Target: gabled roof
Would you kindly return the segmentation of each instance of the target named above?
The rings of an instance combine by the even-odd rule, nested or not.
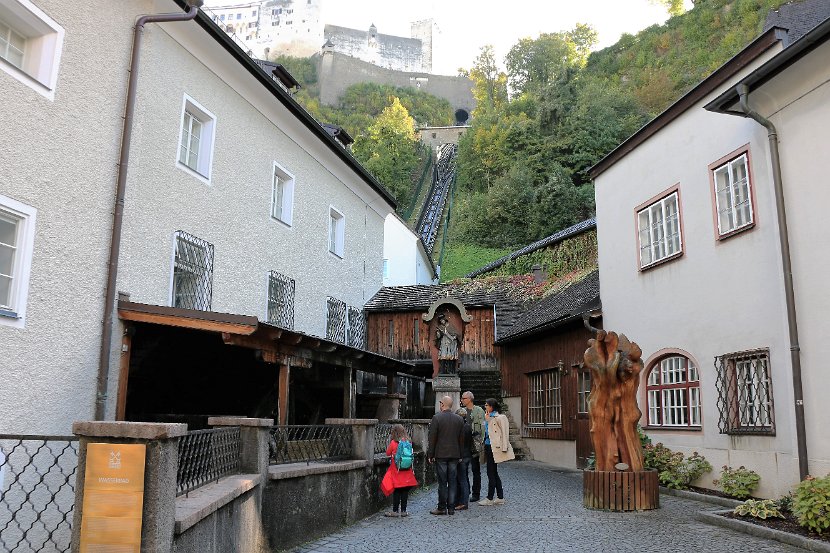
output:
[[[766,31],[773,27],[786,28],[789,43],[795,42],[819,24],[830,17],[830,3],[826,0],[796,0],[782,5],[767,14],[763,30]]]
[[[500,334],[495,344],[501,344],[529,337],[569,321],[577,320],[585,313],[600,309],[599,271],[595,270],[577,282],[572,284],[561,291],[544,298],[520,315],[506,331]]]
[[[466,275],[466,278],[473,278],[493,270],[501,266],[510,261],[538,250],[555,244],[564,240],[596,228],[596,218],[591,218],[574,225],[522,248],[488,264]]]

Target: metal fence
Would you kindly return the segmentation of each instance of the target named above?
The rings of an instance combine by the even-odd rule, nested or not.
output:
[[[178,455],[177,488],[177,495],[185,494],[199,487],[239,471],[241,443],[239,427],[210,429],[190,431],[179,440]]]
[[[729,354],[715,358],[716,380],[716,388],[718,395],[719,431],[725,434],[758,434],[775,435],[775,421],[769,355],[769,351],[764,349]]]
[[[350,458],[352,453],[352,427],[345,425],[288,425],[271,427],[269,443],[269,455],[271,464],[278,464],[302,462],[341,460]]]
[[[378,423],[375,428],[375,435],[374,450],[376,454],[385,453],[391,439],[391,433],[392,427],[396,424],[403,424],[403,425],[408,436],[412,439],[413,426],[412,423]]]
[[[78,439],[73,436],[36,436],[0,434],[0,551],[11,553],[38,552],[64,552],[70,550],[72,521],[75,499],[75,487],[78,458]]]

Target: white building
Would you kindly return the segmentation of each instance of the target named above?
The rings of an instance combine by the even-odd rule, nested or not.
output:
[[[382,285],[384,219],[395,210],[391,196],[312,118],[201,10],[194,20],[145,24],[134,74],[137,80],[128,160],[121,148],[134,27],[140,14],[185,14],[184,0],[149,0],[117,4],[103,0],[74,4],[53,0],[8,0],[0,8],[0,22],[15,49],[0,50],[0,118],[5,122],[0,138],[0,393],[0,431],[23,433],[68,433],[72,420],[91,419],[96,413],[109,419],[129,413],[133,383],[147,383],[147,397],[194,401],[211,393],[243,401],[251,391],[216,379],[234,375],[232,382],[259,374],[280,374],[280,414],[286,415],[289,364],[313,371],[345,370],[345,378],[337,376],[339,386],[351,385],[353,372],[336,364],[353,350],[329,342],[357,342],[360,308]],[[154,354],[148,335],[160,340],[179,328],[203,334],[172,337],[160,360],[176,358],[178,345],[194,340],[216,345],[218,354],[200,360],[179,358],[179,366],[146,373],[129,341],[146,356]],[[117,276],[109,290],[130,296],[105,309],[110,247],[116,252]],[[232,347],[238,357],[217,368],[210,386],[199,371]],[[113,233],[117,182],[124,186],[123,230]],[[267,413],[275,410],[276,396],[266,401]],[[261,343],[255,346],[242,340],[244,332]],[[387,362],[367,354],[376,368]],[[263,387],[277,393],[274,380]],[[303,374],[291,373],[291,384]]]
[[[435,266],[420,237],[397,214],[393,213],[386,217],[384,225],[383,276],[383,286],[400,286],[420,284],[438,284],[438,275]]]
[[[824,371],[824,324],[830,301],[824,282],[830,259],[823,209],[830,197],[824,182],[829,165],[824,151],[830,126],[830,19],[804,36],[773,27],[592,168],[596,188],[601,296],[604,328],[622,332],[642,346],[646,363],[641,383],[642,423],[651,439],[686,453],[701,452],[716,469],[702,481],[710,487],[723,465],[748,467],[762,475],[758,495],[771,498],[785,493],[806,473],[823,475],[830,471],[830,441],[822,403],[830,390]],[[776,165],[766,128],[745,114],[738,104],[737,85],[746,85],[747,106],[774,124],[777,134],[794,283],[794,310],[789,310],[777,214],[782,200],[776,198]],[[790,311],[797,326],[798,337],[791,336]]]

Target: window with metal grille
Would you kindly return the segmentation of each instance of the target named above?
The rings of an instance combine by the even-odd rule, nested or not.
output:
[[[349,346],[362,349],[366,348],[366,319],[364,311],[352,306],[348,306],[348,327],[347,332],[348,338],[347,342]]]
[[[699,372],[697,367],[687,358],[683,356],[671,356],[662,359],[652,367],[648,375],[647,386],[648,422],[649,426],[659,426],[669,428],[701,427],[701,410]]]
[[[295,280],[290,278],[275,271],[269,272],[268,289],[268,294],[267,317],[268,322],[286,329],[293,329],[294,325],[294,310]]]
[[[174,253],[173,284],[171,298],[171,305],[178,308],[202,310],[210,311],[212,296],[212,278],[214,249],[213,245],[201,239],[182,231],[177,231],[175,235]]]
[[[205,180],[210,181],[215,127],[215,116],[208,111],[189,96],[185,95],[183,101],[178,160],[178,166]]]
[[[578,395],[577,413],[589,413],[589,399],[591,387],[591,373],[586,370],[581,370],[577,372]]]
[[[346,343],[347,311],[347,306],[345,302],[332,297],[327,297],[327,314],[326,337],[329,340],[342,343]]]
[[[747,154],[743,154],[728,162],[713,169],[713,178],[716,204],[718,231],[720,237],[752,225],[754,219]]]
[[[676,191],[639,211],[637,215],[640,258],[640,267],[643,268],[673,256],[678,255],[682,252],[682,241],[678,197],[678,193]]]
[[[528,425],[543,426],[558,426],[562,424],[561,385],[561,370],[553,369],[540,372],[528,374]]]
[[[715,358],[715,366],[717,374],[718,408],[719,414],[719,429],[721,433],[732,434],[775,434],[774,411],[770,371],[769,350],[764,349],[730,354]]]

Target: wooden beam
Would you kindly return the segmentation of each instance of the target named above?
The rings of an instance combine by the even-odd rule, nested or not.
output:
[[[288,424],[288,403],[290,380],[290,365],[286,364],[281,364],[279,367],[278,384],[278,425],[284,425]]]
[[[132,336],[134,329],[129,324],[125,329],[122,339],[122,344],[120,357],[118,383],[116,410],[116,420],[120,421],[124,421],[126,416],[126,403],[129,378]]]
[[[356,414],[356,386],[354,370],[350,368],[344,368],[343,389],[343,414],[344,418],[355,418]]]
[[[387,375],[387,394],[397,394],[397,373],[391,373]]]
[[[129,310],[119,310],[118,313],[120,319],[127,321],[139,322],[184,328],[243,335],[250,335],[256,330],[256,326],[246,324],[188,317],[179,315],[154,313]]]

